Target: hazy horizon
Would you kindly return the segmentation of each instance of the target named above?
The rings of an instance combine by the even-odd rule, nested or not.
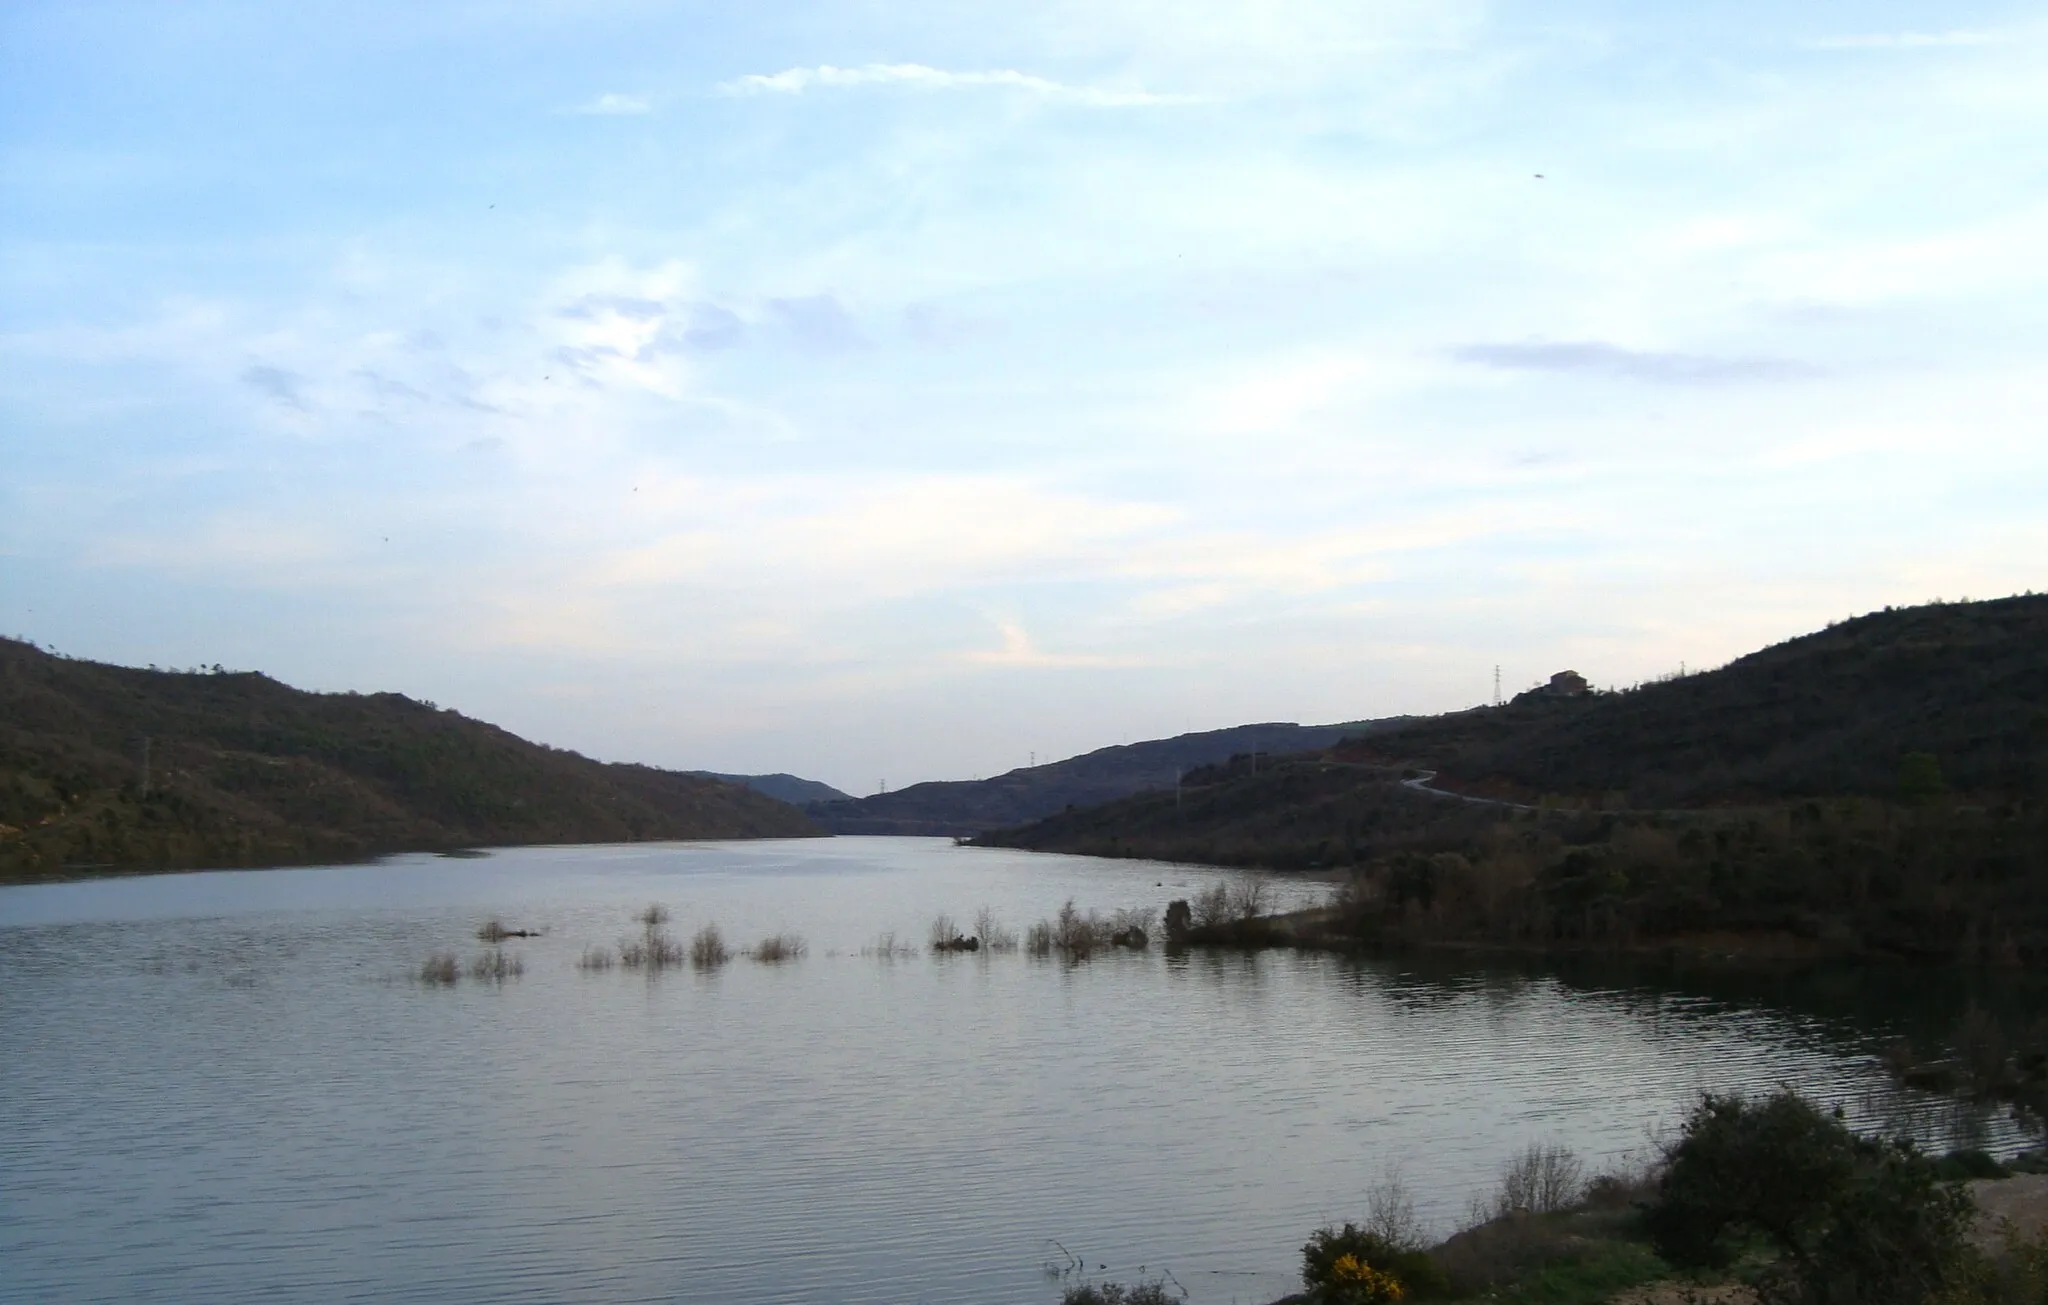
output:
[[[1573,667],[1604,687],[1712,664],[1883,606],[2047,588],[2048,180],[2030,163],[2048,129],[2048,20],[2018,4],[1843,3],[1652,14],[1624,4],[1037,4],[966,15],[940,6],[530,4],[13,5],[0,18],[11,76],[0,90],[0,424],[0,631],[96,661],[259,670],[300,688],[403,692],[589,756],[732,773],[790,772],[856,793],[997,773],[1114,744],[1259,721],[1318,723],[1466,708]]]

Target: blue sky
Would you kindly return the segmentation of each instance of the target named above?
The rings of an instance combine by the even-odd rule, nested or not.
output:
[[[980,774],[1119,741],[1264,719],[1319,721],[1460,708],[1572,666],[1604,686],[1709,664],[1880,605],[2048,588],[2048,18],[2022,4],[1302,4],[353,4],[12,4],[0,12],[0,628],[86,658],[177,666],[223,662],[317,689],[397,689],[608,760],[813,775],[854,791]]]

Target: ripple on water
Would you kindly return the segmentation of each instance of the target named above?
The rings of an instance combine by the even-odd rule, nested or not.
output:
[[[1556,975],[1361,963],[1326,956],[1109,954],[1077,967],[1010,954],[882,960],[857,954],[884,931],[917,940],[938,911],[968,920],[984,904],[1019,928],[1073,898],[1084,908],[1154,907],[1211,879],[1191,868],[964,850],[930,840],[846,839],[791,844],[525,849],[471,862],[402,857],[376,865],[0,890],[0,1257],[23,1300],[400,1301],[1053,1301],[1042,1267],[1076,1253],[1121,1272],[1167,1268],[1201,1301],[1264,1300],[1289,1288],[1306,1231],[1350,1214],[1383,1166],[1400,1164],[1427,1218],[1451,1221],[1512,1152],[1539,1138],[1565,1142],[1600,1164],[1637,1157],[1700,1090],[1796,1085],[1869,1125],[1900,1118],[1931,1136],[1958,1125],[1952,1106],[1892,1090],[1870,1056],[1886,1023],[1646,985],[1569,983]],[[793,928],[811,940],[810,957],[771,968],[738,961],[713,974],[579,973],[584,948],[616,945],[647,900],[669,903],[678,937],[713,919],[737,942]],[[435,990],[410,980],[431,951],[477,952],[471,931],[491,914],[548,930],[507,946],[526,962],[522,978]]]

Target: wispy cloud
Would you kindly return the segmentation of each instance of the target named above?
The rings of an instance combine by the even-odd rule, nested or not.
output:
[[[304,392],[305,378],[294,372],[274,366],[257,364],[247,368],[239,375],[242,381],[259,392],[289,407],[303,411],[308,407]]]
[[[1795,360],[1763,356],[1722,356],[1631,350],[1601,341],[1570,342],[1480,343],[1454,348],[1452,356],[1461,362],[1501,369],[1592,373],[1662,384],[1710,385],[1798,379],[1817,375],[1815,368]]]
[[[645,115],[651,113],[653,107],[651,101],[643,96],[614,93],[606,93],[569,111],[574,114],[597,116],[624,116]]]
[[[2001,39],[1997,33],[1980,30],[1953,30],[1944,32],[1907,32],[1852,35],[1822,38],[1811,43],[1813,48],[1831,50],[1878,49],[1891,50],[1985,45],[1996,43]]]
[[[1192,103],[1197,97],[1074,85],[1010,69],[952,72],[918,64],[868,64],[847,69],[830,65],[791,68],[775,74],[752,74],[719,84],[717,90],[724,95],[799,94],[818,88],[893,87],[929,91],[997,88],[1021,91],[1047,99],[1098,107],[1122,107]]]
[[[1020,624],[1013,621],[1001,621],[1002,647],[998,649],[969,651],[961,655],[961,660],[974,665],[1020,669],[1130,668],[1151,665],[1146,659],[1110,655],[1053,653],[1038,648]]]

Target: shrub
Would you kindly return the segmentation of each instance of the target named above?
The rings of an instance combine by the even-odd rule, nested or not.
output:
[[[1554,1213],[1572,1208],[1579,1203],[1584,1193],[1583,1166],[1571,1150],[1555,1143],[1535,1143],[1508,1164],[1502,1175],[1493,1210],[1496,1216],[1518,1211],[1540,1214]]]
[[[590,948],[585,950],[577,964],[578,969],[587,972],[604,972],[612,970],[617,962],[614,954],[609,948]]]
[[[1054,944],[1054,933],[1052,923],[1041,919],[1027,930],[1024,943],[1024,951],[1033,956],[1047,956],[1051,954]]]
[[[1008,952],[1018,950],[1019,940],[1016,932],[1003,926],[996,918],[991,908],[984,906],[977,912],[974,923],[975,934],[986,950]]]
[[[642,924],[647,930],[651,931],[668,922],[671,918],[668,909],[660,903],[652,903],[635,916],[636,921]]]
[[[511,932],[498,917],[492,917],[479,928],[476,936],[480,941],[495,944],[507,937]]]
[[[1348,1221],[1340,1227],[1327,1226],[1317,1230],[1303,1247],[1302,1281],[1312,1299],[1335,1303],[1395,1301],[1412,1294],[1419,1296],[1441,1295],[1448,1291],[1447,1279],[1428,1253],[1414,1246],[1399,1245],[1376,1233]]]
[[[1680,1266],[1721,1268],[1731,1264],[1748,1243],[1759,1239],[1779,1257],[1756,1284],[1760,1300],[1774,1305],[1920,1305],[1957,1278],[1967,1259],[1965,1239],[1972,1213],[1970,1198],[1960,1186],[1940,1184],[1935,1165],[1909,1141],[1858,1137],[1837,1114],[1825,1113],[1787,1089],[1759,1102],[1709,1095],[1692,1112],[1679,1139],[1668,1151],[1657,1204],[1648,1212],[1648,1229],[1659,1252]]]
[[[502,950],[494,948],[473,958],[469,967],[469,976],[475,980],[500,982],[523,975],[523,961],[517,956],[508,957]]]
[[[1217,883],[1195,897],[1191,905],[1193,926],[1197,928],[1216,928],[1233,922],[1232,901],[1229,885],[1222,883]]]
[[[764,939],[752,949],[751,954],[756,961],[766,963],[776,963],[801,957],[807,953],[807,944],[801,936],[791,932],[783,932]]]
[[[1061,1305],[1173,1305],[1186,1296],[1176,1297],[1169,1294],[1163,1280],[1151,1281],[1142,1279],[1130,1286],[1115,1282],[1082,1284],[1068,1288],[1061,1296]]]
[[[692,938],[689,949],[689,960],[693,967],[701,970],[715,968],[726,964],[731,954],[716,923],[706,923]]]
[[[453,953],[434,953],[422,965],[417,976],[420,982],[433,986],[450,986],[457,982],[459,975],[459,961]]]
[[[956,923],[950,915],[942,912],[934,917],[928,931],[928,944],[935,949],[944,948],[962,936]]]

